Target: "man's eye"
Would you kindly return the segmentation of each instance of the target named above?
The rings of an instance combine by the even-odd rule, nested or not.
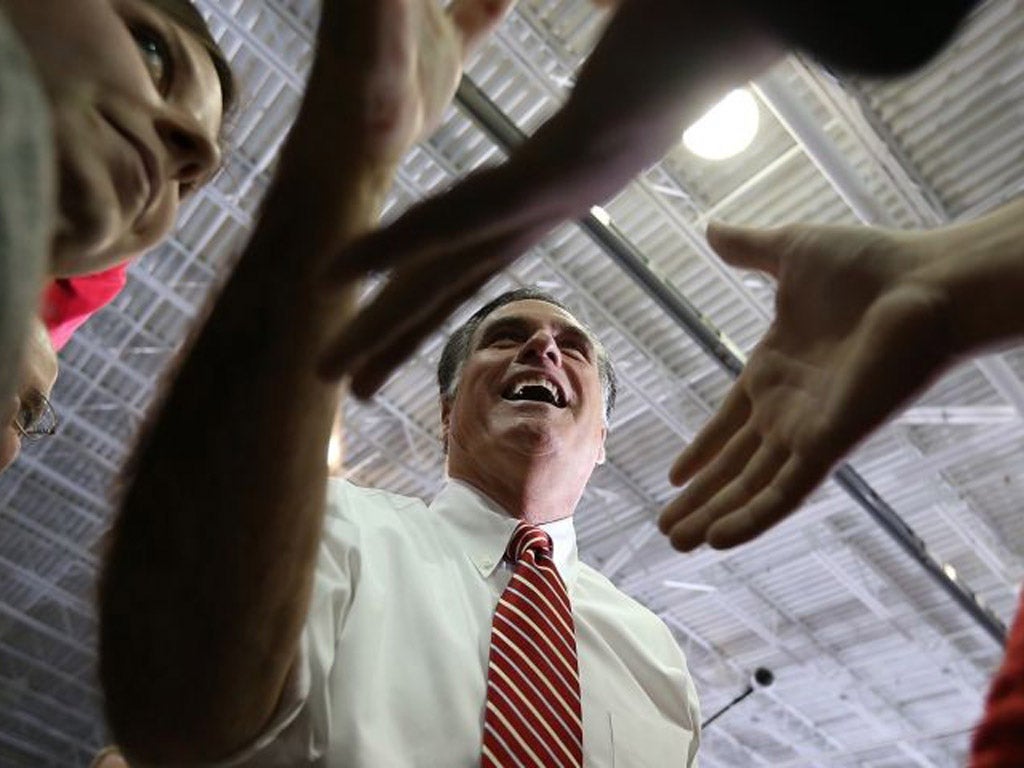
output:
[[[568,340],[563,342],[562,343],[562,347],[568,352],[570,352],[584,359],[589,359],[590,353],[590,348],[587,342],[579,340]]]
[[[490,338],[488,343],[492,346],[513,344],[518,342],[518,339],[515,333],[511,331],[500,331],[495,333]]]
[[[140,52],[143,62],[147,68],[154,83],[161,94],[167,94],[173,62],[168,45],[164,37],[150,27],[142,25],[137,25],[131,28],[131,32]]]
[[[23,430],[30,431],[35,427],[40,418],[41,410],[38,405],[31,400],[22,401],[20,405],[16,420]]]

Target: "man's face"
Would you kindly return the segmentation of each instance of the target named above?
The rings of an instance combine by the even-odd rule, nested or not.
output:
[[[23,422],[32,421],[30,414],[44,405],[39,395],[48,398],[57,376],[58,368],[57,357],[50,342],[48,334],[41,321],[35,320],[29,340],[25,348],[16,398],[16,401],[2,411],[9,417],[0,429],[0,472],[6,469],[18,456],[21,446],[21,437],[13,422],[13,418],[20,415]]]
[[[596,463],[603,461],[605,436],[604,405],[595,346],[588,334],[570,313],[544,301],[527,300],[506,304],[484,319],[471,342],[471,350],[463,367],[454,399],[442,405],[442,418],[449,449],[449,473],[454,477],[466,477],[466,471],[480,475],[478,468],[498,468],[510,460],[526,467],[532,459],[542,458],[556,463],[565,478],[586,481]]]
[[[222,98],[218,76],[208,53],[194,37],[144,0],[0,0],[35,62],[52,107],[58,165],[59,217],[56,230],[52,270],[58,277],[95,272],[125,260],[155,245],[170,231],[182,196],[206,180],[219,166],[218,136],[222,117]]]

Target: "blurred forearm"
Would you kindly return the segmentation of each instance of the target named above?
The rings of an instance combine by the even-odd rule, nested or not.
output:
[[[272,714],[296,651],[307,608],[322,521],[328,440],[339,391],[314,376],[314,362],[326,335],[346,320],[354,300],[350,289],[325,292],[322,275],[337,249],[374,224],[391,175],[390,166],[368,159],[359,119],[336,106],[346,100],[335,79],[315,71],[303,109],[288,141],[254,236],[184,361],[157,414],[136,449],[103,578],[101,593],[101,670],[111,726],[127,753],[148,762],[176,764],[225,756],[251,739]]]

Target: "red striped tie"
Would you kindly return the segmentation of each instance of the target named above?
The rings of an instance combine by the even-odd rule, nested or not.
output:
[[[499,599],[492,625],[481,767],[486,768],[539,768],[582,766],[582,722],[575,634],[568,593],[552,559],[551,538],[539,528],[520,522],[513,534],[505,555],[515,566],[510,582]]]

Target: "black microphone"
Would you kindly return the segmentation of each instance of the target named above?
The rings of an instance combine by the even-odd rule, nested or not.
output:
[[[705,729],[715,720],[732,707],[753,693],[756,688],[768,688],[774,681],[774,675],[769,669],[762,667],[758,667],[754,673],[744,692],[735,698],[702,723],[701,728]]]

